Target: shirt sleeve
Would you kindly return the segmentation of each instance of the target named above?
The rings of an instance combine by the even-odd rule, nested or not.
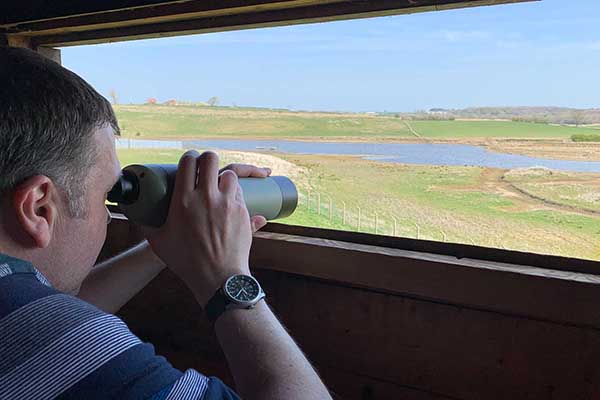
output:
[[[240,400],[239,396],[219,379],[215,377],[206,377],[193,369],[189,369],[175,382],[154,395],[151,400]]]

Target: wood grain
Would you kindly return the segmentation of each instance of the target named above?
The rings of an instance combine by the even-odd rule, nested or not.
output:
[[[227,1],[222,2],[193,0],[184,2],[164,4],[155,4],[151,7],[140,7],[138,3],[135,7],[116,6],[112,2],[114,9],[91,6],[88,12],[83,9],[69,11],[65,9],[59,18],[53,14],[51,8],[46,7],[47,18],[43,14],[37,15],[37,21],[32,19],[27,12],[15,13],[11,18],[5,18],[4,23],[0,28],[7,34],[27,34],[35,45],[62,46],[88,44],[223,31],[351,19],[441,10],[450,8],[469,7],[520,2],[533,0],[384,0],[363,1],[333,0],[316,2],[308,0],[256,1],[245,2]]]

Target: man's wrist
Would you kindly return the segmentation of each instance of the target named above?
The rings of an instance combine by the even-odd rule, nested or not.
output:
[[[166,266],[165,262],[155,253],[150,245],[147,240],[142,241],[137,247],[147,262],[152,265],[159,266],[164,269]]]
[[[252,276],[245,274],[235,274],[227,279],[220,289],[211,297],[204,309],[206,316],[211,323],[214,323],[221,315],[234,309],[248,310],[253,308],[266,296],[258,281]]]
[[[219,276],[209,279],[205,279],[195,284],[191,281],[188,281],[188,286],[193,293],[197,301],[204,310],[208,302],[224,285],[229,278],[235,275],[245,275],[252,276],[247,268],[241,268],[237,270],[232,269],[225,273],[219,274]]]
[[[250,320],[256,320],[256,316],[263,314],[270,309],[265,299],[261,299],[253,308],[249,309],[231,309],[219,316],[214,323],[214,329],[217,330],[232,324],[246,323]]]

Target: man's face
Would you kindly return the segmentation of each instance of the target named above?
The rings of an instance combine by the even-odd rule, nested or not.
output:
[[[62,268],[58,267],[55,271],[61,270],[67,272],[62,276],[54,278],[60,282],[61,290],[72,293],[78,292],[82,282],[93,268],[94,264],[106,238],[108,213],[105,203],[107,194],[120,176],[120,166],[115,149],[114,130],[110,127],[103,127],[95,132],[95,143],[98,154],[97,159],[91,170],[86,182],[86,196],[87,214],[85,218],[72,218],[66,214],[62,217],[53,236],[53,243],[51,247],[61,255],[60,259],[65,264]]]

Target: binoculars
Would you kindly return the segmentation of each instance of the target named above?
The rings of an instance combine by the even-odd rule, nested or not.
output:
[[[135,164],[125,167],[119,180],[108,194],[108,201],[117,203],[120,209],[129,220],[144,226],[159,227],[163,225],[167,218],[178,166],[174,164],[155,164],[139,165]],[[298,203],[298,193],[295,185],[289,178],[282,176],[273,176],[265,178],[239,178],[239,183],[243,191],[244,200],[250,216],[261,215],[270,220],[285,218],[294,212]]]

